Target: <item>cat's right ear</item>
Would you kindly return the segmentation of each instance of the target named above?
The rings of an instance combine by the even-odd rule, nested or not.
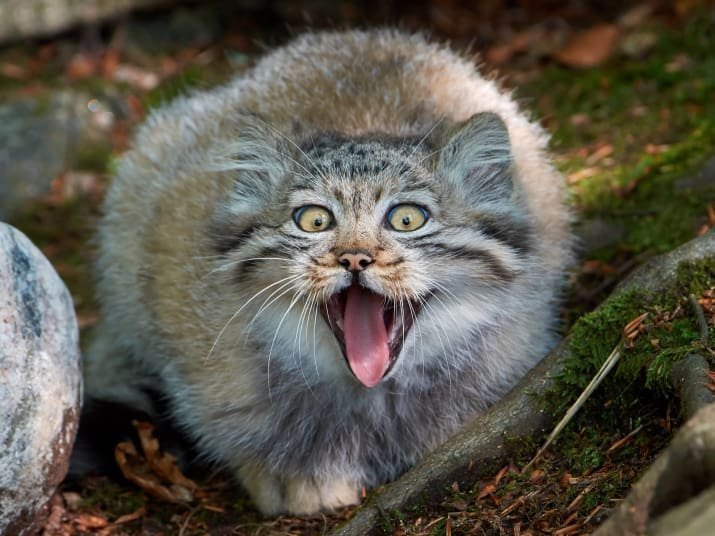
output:
[[[235,133],[231,142],[216,149],[210,170],[232,172],[235,177],[235,192],[237,200],[259,203],[270,203],[285,181],[286,177],[293,169],[295,145],[290,138],[257,114],[249,113],[241,113],[234,122]]]
[[[490,112],[482,112],[474,115],[464,122],[452,127],[448,127],[440,134],[442,148],[439,153],[436,169],[437,173],[456,187],[463,198],[474,203],[498,202],[511,198],[514,188],[513,179],[513,161],[507,127],[503,121],[497,114]]]

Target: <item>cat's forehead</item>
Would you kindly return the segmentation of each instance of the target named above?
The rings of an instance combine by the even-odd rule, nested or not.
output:
[[[425,158],[430,154],[429,147],[418,139],[403,138],[395,139],[382,138],[348,139],[335,136],[323,136],[304,145],[303,152],[305,164],[312,174],[323,179],[319,182],[328,187],[332,181],[339,181],[343,188],[347,187],[352,190],[360,190],[367,194],[366,190],[375,189],[381,191],[398,190],[418,177],[423,179],[429,176]]]

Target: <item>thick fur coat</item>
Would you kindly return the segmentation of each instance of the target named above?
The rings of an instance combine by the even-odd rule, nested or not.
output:
[[[99,234],[99,295],[104,315],[99,339],[91,350],[87,367],[87,396],[153,411],[149,391],[157,391],[166,399],[172,415],[206,457],[232,469],[264,513],[309,513],[358,501],[358,490],[394,479],[476,414],[505,394],[554,343],[555,308],[571,244],[561,178],[546,155],[547,135],[521,112],[507,93],[479,74],[472,62],[419,36],[386,31],[308,34],[269,54],[251,70],[223,87],[182,98],[151,114],[122,161],[107,197]]]

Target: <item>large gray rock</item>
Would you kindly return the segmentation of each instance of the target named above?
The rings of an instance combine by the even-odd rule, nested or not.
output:
[[[49,500],[66,473],[78,422],[81,402],[81,368],[77,327],[72,300],[68,291],[46,258],[23,234],[8,225],[0,223],[0,534],[32,534],[43,522]]]

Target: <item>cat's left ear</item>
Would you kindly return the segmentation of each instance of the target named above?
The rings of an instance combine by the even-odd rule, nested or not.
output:
[[[513,176],[513,163],[508,132],[505,123],[497,114],[490,112],[482,112],[474,115],[466,121],[451,128],[443,134],[442,141],[443,147],[439,154],[436,169],[437,173],[454,184],[465,198],[474,203],[486,203],[503,201],[510,199],[514,191]]]

